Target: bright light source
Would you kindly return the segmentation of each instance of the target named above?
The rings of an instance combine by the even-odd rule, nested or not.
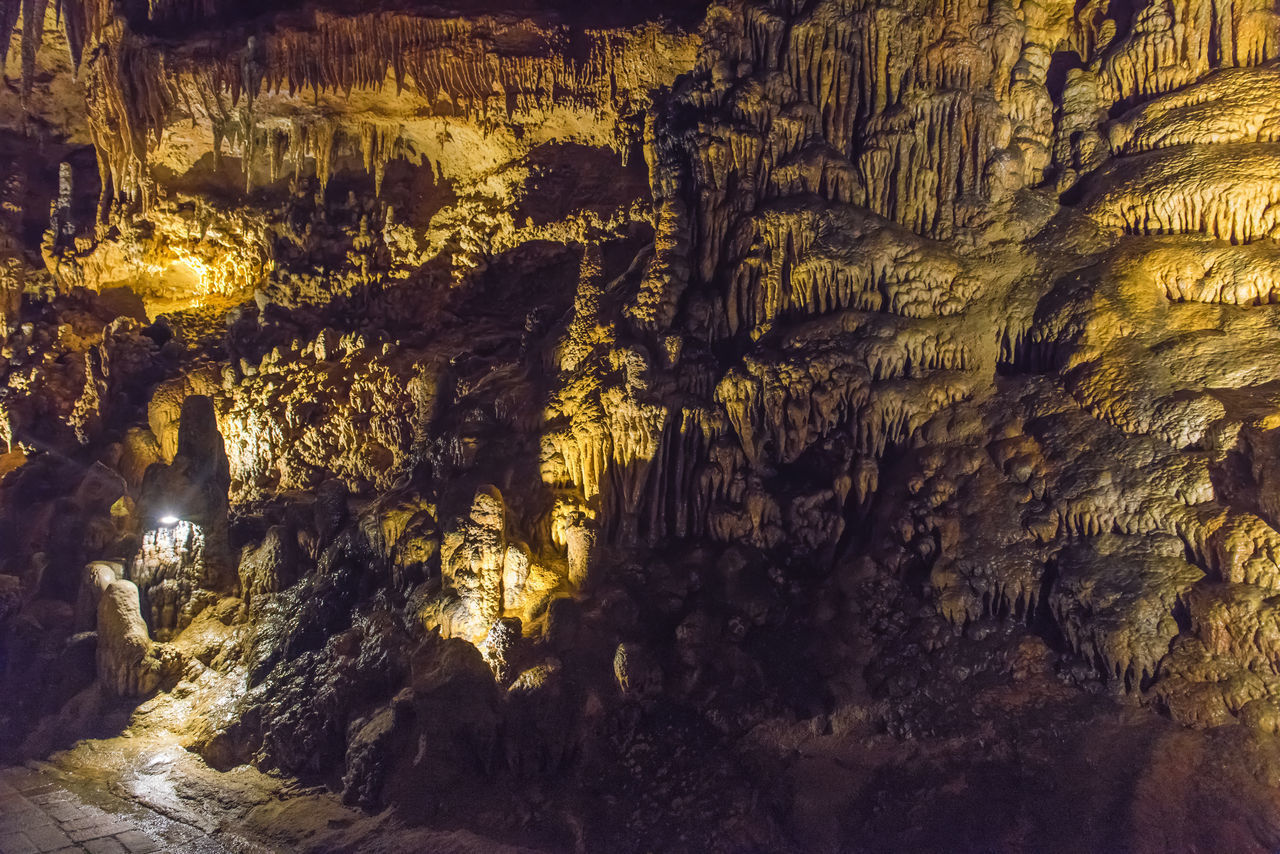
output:
[[[158,521],[161,525],[170,526],[176,525],[180,521],[179,518],[173,515],[165,515],[160,517]]]

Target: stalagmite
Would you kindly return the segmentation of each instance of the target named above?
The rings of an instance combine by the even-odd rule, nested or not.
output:
[[[146,696],[157,689],[171,668],[162,649],[152,642],[139,608],[137,587],[129,581],[119,580],[111,583],[102,592],[98,607],[97,626],[99,641],[97,660],[99,676],[113,693],[122,697]]]

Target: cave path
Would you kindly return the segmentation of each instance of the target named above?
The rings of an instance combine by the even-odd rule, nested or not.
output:
[[[103,789],[86,788],[81,784],[74,784],[50,772],[30,767],[0,767],[0,854],[35,854],[41,852],[104,854],[149,854],[168,851],[184,854],[227,854],[228,850],[201,831],[114,796]],[[75,785],[79,793],[71,791],[68,785]]]

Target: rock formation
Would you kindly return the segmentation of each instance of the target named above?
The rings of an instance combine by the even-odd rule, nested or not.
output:
[[[1264,0],[746,0],[623,2],[591,10],[565,0],[246,7],[217,0],[127,5],[27,0],[0,5],[12,86],[0,94],[0,145],[17,166],[0,194],[0,751],[38,756],[105,727],[186,747],[222,771],[248,764],[330,789],[369,814],[547,851],[1278,850],[1280,838],[1280,499],[1274,467],[1280,456],[1280,11]],[[389,828],[372,820],[330,847],[358,847]]]

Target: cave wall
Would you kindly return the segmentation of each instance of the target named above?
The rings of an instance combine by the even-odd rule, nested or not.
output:
[[[1280,839],[1273,785],[1280,719],[1280,538],[1272,471],[1278,408],[1276,108],[1280,13],[1264,0],[946,0],[738,0],[678,9],[634,4],[588,13],[551,3],[421,6],[35,3],[0,6],[12,86],[0,95],[0,146],[22,165],[0,190],[0,330],[4,336],[0,568],[10,751],[47,753],[62,731],[142,698],[184,704],[181,717],[132,717],[135,729],[165,729],[219,768],[246,762],[326,783],[357,804],[417,803],[485,827],[497,802],[539,790],[571,818],[497,820],[501,833],[601,849],[666,842],[692,850],[728,826],[764,849],[908,844],[853,788],[836,829],[812,817],[787,727],[851,743],[881,764],[951,737],[976,744],[990,690],[1021,692],[1010,717],[1041,740],[1037,715],[1083,703],[1101,731],[1218,733],[1227,783],[1194,764],[1168,772],[1183,786],[1153,808],[1131,777],[1106,782],[1132,810],[1132,827],[1088,837],[1098,851],[1249,825],[1238,850],[1272,850]],[[645,740],[719,758],[691,764],[677,821],[591,799],[653,788],[618,771]],[[1169,805],[1176,796],[1217,804],[1235,787],[1239,811]],[[1153,746],[1141,773],[1155,775],[1168,758]],[[918,778],[877,785],[925,792]],[[30,690],[45,671],[58,688]]]

